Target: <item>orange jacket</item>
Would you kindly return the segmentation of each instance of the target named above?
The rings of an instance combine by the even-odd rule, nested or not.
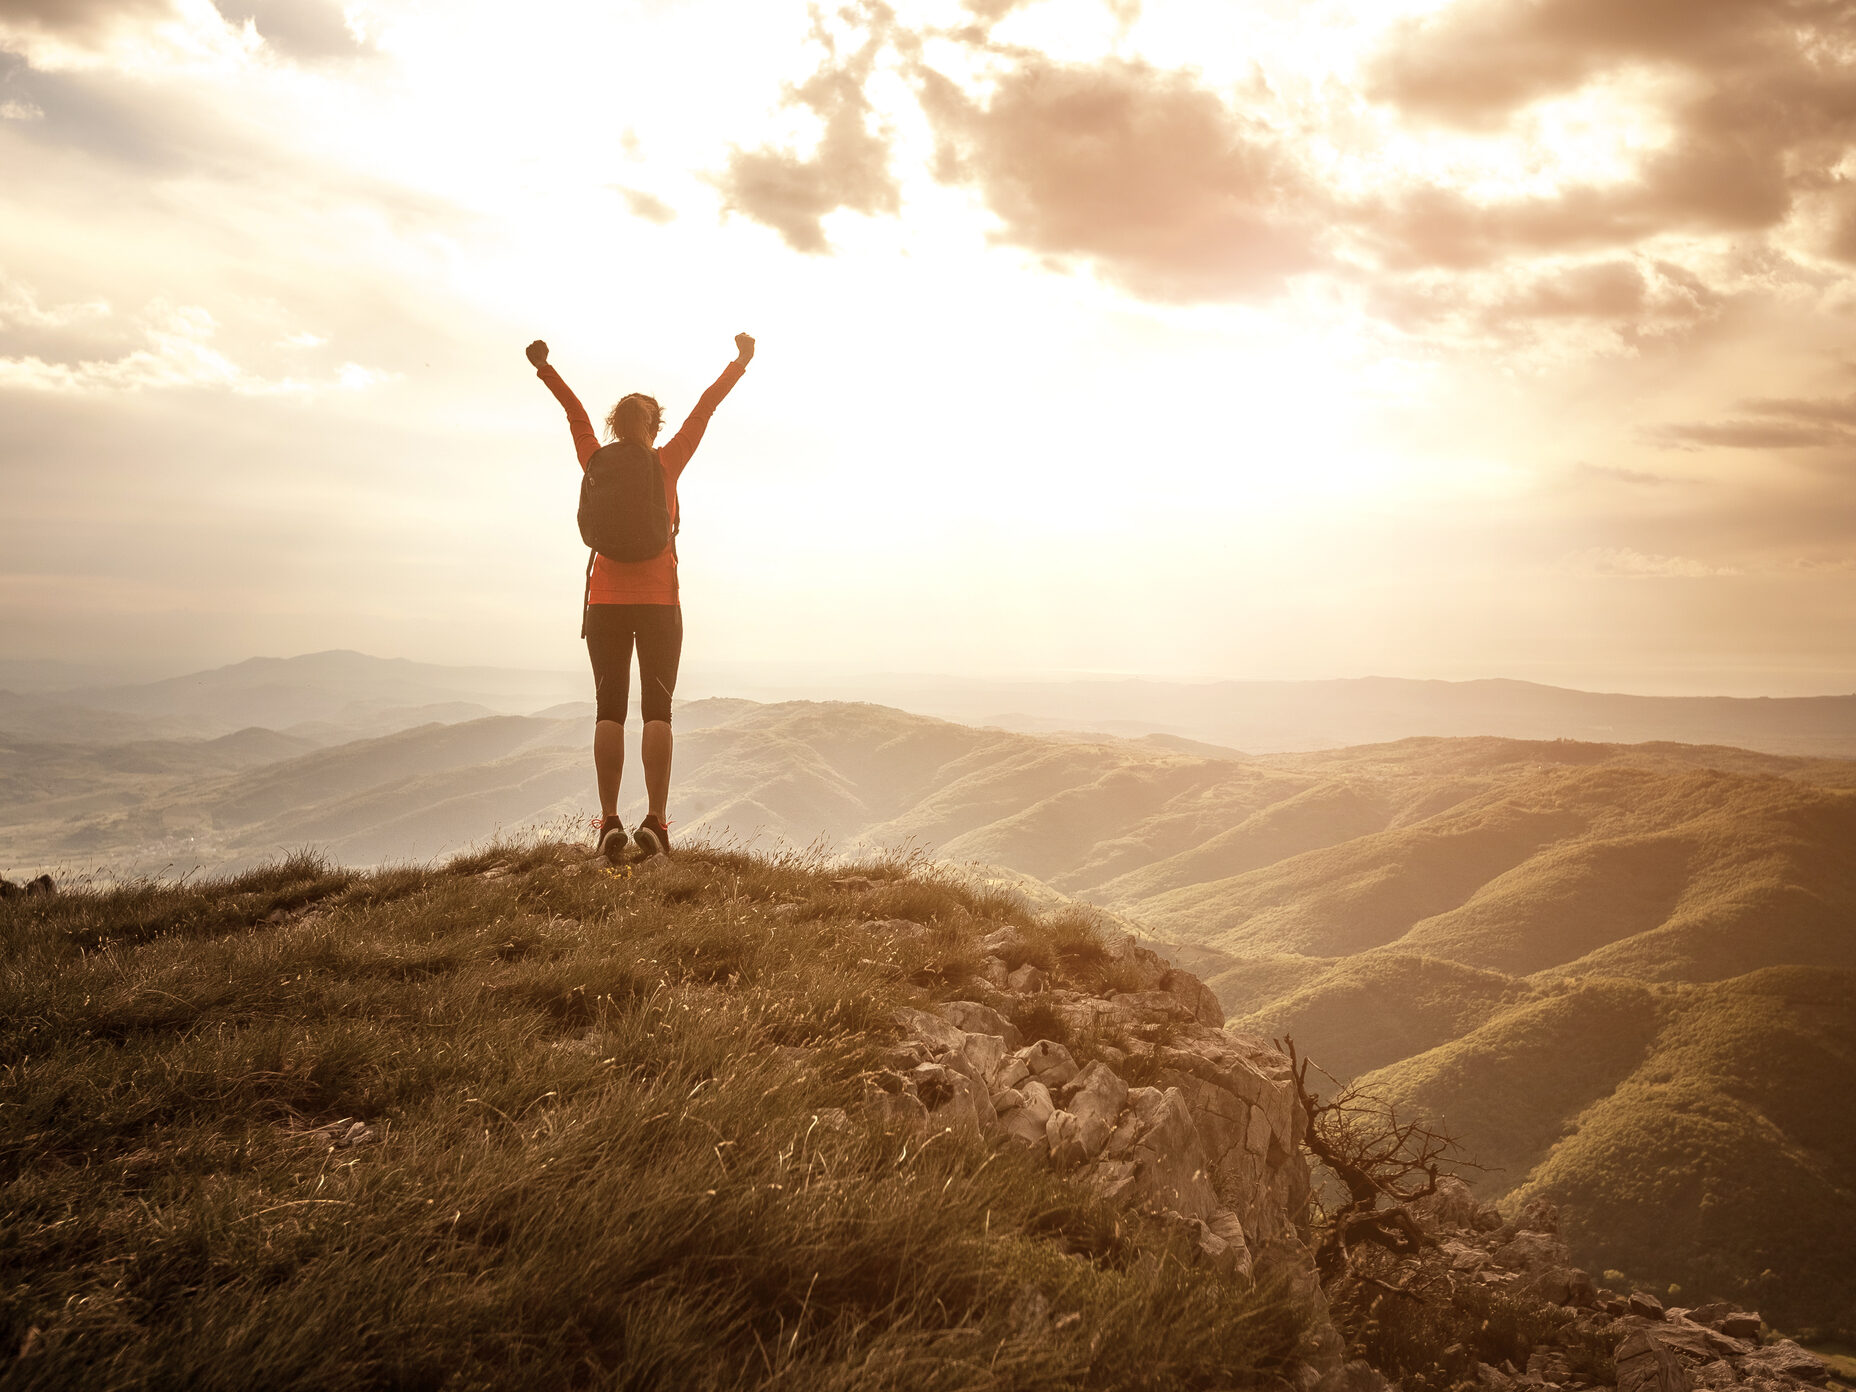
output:
[[[675,545],[647,561],[622,563],[597,555],[591,579],[590,602],[596,604],[679,604],[679,594]],[[712,413],[745,372],[740,363],[731,363],[701,397],[678,432],[657,451],[664,478],[665,495],[673,525],[678,517],[677,481],[702,438]],[[584,407],[551,364],[544,363],[536,372],[563,407],[567,415],[578,461],[582,469],[600,446]]]

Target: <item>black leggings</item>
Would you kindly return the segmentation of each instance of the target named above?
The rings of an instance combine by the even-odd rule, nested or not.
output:
[[[671,721],[671,700],[678,674],[683,632],[680,604],[597,604],[587,606],[587,644],[596,684],[597,720],[625,723],[629,698],[630,670],[634,641],[637,648],[643,721]]]

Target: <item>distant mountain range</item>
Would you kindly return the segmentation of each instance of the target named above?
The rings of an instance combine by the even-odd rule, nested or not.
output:
[[[960,678],[877,676],[832,679],[828,690],[766,685],[749,675],[691,669],[684,686],[690,695],[738,694],[767,699],[847,695],[948,719],[1027,733],[1090,732],[1130,737],[1161,733],[1258,754],[1336,748],[1422,736],[1716,744],[1798,756],[1856,757],[1856,695],[1791,698],[1657,697],[1585,692],[1511,680],[1429,681],[1382,678],[1297,682],[1173,683],[1138,679],[1007,682]],[[587,699],[589,684],[584,672],[445,667],[333,650],[286,659],[256,658],[227,667],[153,682],[46,686],[55,669],[0,663],[0,736],[97,742],[166,737],[208,738],[256,725],[332,743],[435,721],[453,723],[490,714],[523,714]],[[20,669],[13,690],[3,678],[8,669]]]
[[[1476,1182],[1489,1196],[1547,1195],[1565,1204],[1576,1253],[1594,1268],[1744,1299],[1791,1323],[1843,1324],[1856,1299],[1856,963],[1856,762],[1687,744],[1423,737],[1353,748],[1256,756],[1173,733],[1127,739],[983,729],[866,704],[716,700],[679,708],[674,837],[702,834],[751,846],[913,847],[1095,903],[1139,927],[1212,985],[1240,1027],[1294,1039],[1326,1069],[1444,1122],[1488,1169]],[[250,729],[209,740],[0,741],[0,843],[7,873],[100,866],[172,872],[243,865],[306,845],[357,864],[427,858],[492,834],[549,826],[572,835],[592,805],[588,707],[571,703],[536,716],[493,716],[331,744],[322,735]]]
[[[1856,694],[1787,698],[1669,697],[1586,692],[1512,680],[1433,681],[1370,677],[1357,679],[1295,682],[1241,681],[1189,684],[1136,679],[1009,683],[945,680],[870,679],[841,688],[841,692],[927,714],[1035,733],[1070,729],[1125,735],[1168,733],[1257,753],[1337,748],[1421,736],[1487,735],[1518,739],[1571,739],[1608,743],[1671,742],[1728,745],[1773,753],[1856,757]]]
[[[145,738],[210,738],[257,725],[329,744],[436,721],[455,723],[498,713],[523,713],[585,696],[586,681],[578,674],[493,668],[454,668],[334,651],[285,659],[255,658],[226,667],[148,683],[81,686],[56,691],[0,692],[0,734],[24,738],[112,743]]]

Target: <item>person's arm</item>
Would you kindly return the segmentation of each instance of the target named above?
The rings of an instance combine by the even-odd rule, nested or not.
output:
[[[680,473],[702,439],[713,412],[741,378],[755,351],[755,340],[746,333],[736,334],[737,356],[703,394],[674,437],[658,452],[674,473]]]
[[[578,460],[583,467],[599,447],[597,438],[583,405],[548,361],[548,349],[544,341],[536,340],[525,351],[537,374],[566,412]]]

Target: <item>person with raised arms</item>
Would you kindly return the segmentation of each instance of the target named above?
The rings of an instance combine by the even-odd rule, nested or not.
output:
[[[579,521],[589,557],[583,604],[583,630],[595,681],[596,709],[593,756],[602,815],[594,853],[617,860],[629,838],[617,812],[633,649],[637,651],[642,721],[642,758],[649,811],[630,838],[649,856],[669,851],[667,806],[672,760],[671,706],[684,639],[675,537],[679,524],[677,482],[703,436],[713,412],[741,377],[755,351],[755,339],[744,333],[736,335],[737,356],[700,398],[677,433],[660,448],[655,445],[663,420],[662,406],[650,396],[635,392],[620,399],[604,420],[610,443],[601,447],[584,407],[548,360],[548,345],[539,339],[526,347],[527,358],[566,412],[582,477]]]

